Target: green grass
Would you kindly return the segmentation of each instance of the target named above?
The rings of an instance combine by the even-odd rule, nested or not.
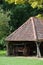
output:
[[[0,65],[43,65],[43,60],[37,59],[38,58],[34,59],[36,58],[23,57],[7,57],[6,55],[6,51],[4,50],[0,50]]]
[[[23,58],[17,57],[0,57],[0,65],[43,65],[43,60],[36,59],[32,58],[26,58],[28,57],[25,58],[21,57]]]
[[[0,56],[5,56],[6,55],[6,51],[4,50],[0,50]]]

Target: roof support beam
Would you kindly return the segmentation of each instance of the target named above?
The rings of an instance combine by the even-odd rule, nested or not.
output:
[[[40,42],[36,42],[37,52],[37,57],[40,58],[41,57],[40,48],[39,50]]]
[[[36,41],[37,39],[37,34],[35,25],[34,18],[31,17],[32,25],[33,25],[34,37]]]

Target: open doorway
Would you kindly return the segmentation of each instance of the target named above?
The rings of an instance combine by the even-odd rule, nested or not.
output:
[[[41,42],[40,47],[41,56],[43,56],[43,42]]]
[[[36,56],[37,52],[37,50],[35,42],[28,42],[30,41],[26,42],[27,41],[23,42],[18,42],[14,45],[12,46],[14,46],[13,49],[14,47],[13,55],[18,56]]]
[[[28,56],[36,56],[37,55],[37,51],[36,44],[35,42],[28,42],[27,47],[27,52]]]

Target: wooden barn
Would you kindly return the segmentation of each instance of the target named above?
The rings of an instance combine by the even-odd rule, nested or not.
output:
[[[43,56],[43,21],[37,18],[33,17],[30,18],[22,25],[16,30],[5,39],[7,42],[7,54],[13,56],[36,56],[40,57]]]

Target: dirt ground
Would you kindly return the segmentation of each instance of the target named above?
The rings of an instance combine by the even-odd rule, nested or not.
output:
[[[34,59],[43,60],[43,57],[40,58],[36,57],[31,56],[33,57],[28,56],[24,57],[25,56],[15,56],[18,58],[23,58]]]

